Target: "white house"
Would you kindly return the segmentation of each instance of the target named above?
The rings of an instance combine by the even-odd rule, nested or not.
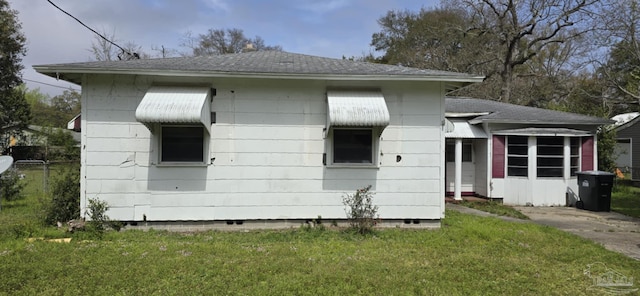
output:
[[[398,226],[406,223],[434,226],[444,215],[445,92],[479,81],[483,78],[466,74],[375,64],[281,52],[262,52],[213,56],[43,65],[33,67],[40,73],[82,85],[82,107],[81,206],[83,214],[90,197],[108,201],[110,218],[131,222],[208,221],[213,224],[282,222],[304,219],[345,219],[342,196],[371,184],[381,220]]]
[[[578,188],[576,172],[597,170],[597,140],[596,133],[599,126],[612,123],[607,119],[485,100],[470,98],[446,98],[446,170],[445,185],[447,193],[459,199],[464,195],[477,195],[503,200],[504,204],[519,205],[550,206],[555,205],[573,205],[577,198]]]

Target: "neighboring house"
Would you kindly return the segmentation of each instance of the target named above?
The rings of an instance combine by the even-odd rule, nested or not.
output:
[[[598,127],[613,122],[606,119],[576,114],[470,98],[446,98],[446,170],[445,185],[447,193],[459,199],[463,195],[477,195],[493,198],[502,199],[505,204],[542,206],[561,205],[570,205],[576,201],[578,189],[576,172],[593,170],[597,169],[597,143],[596,132]]]
[[[76,132],[81,132],[81,114],[78,114],[67,123],[67,129],[72,130]]]
[[[631,178],[638,179],[638,175],[640,175],[640,112],[632,112],[614,116],[612,118],[615,122],[617,144],[616,142],[616,166],[624,172],[629,174]]]
[[[81,213],[85,213],[88,198],[96,198],[108,202],[110,218],[125,221],[218,221],[233,223],[281,221],[303,219],[342,219],[346,217],[342,196],[371,184],[382,221],[398,225],[409,223],[430,226],[444,217],[444,93],[468,84],[483,81],[481,76],[367,63],[281,52],[261,52],[196,57],[43,65],[34,67],[38,72],[82,85]]]
[[[71,135],[79,147],[80,140],[80,133],[65,130],[65,129],[50,127],[45,127],[34,125],[29,125],[24,128],[11,128],[6,131],[0,139],[0,142],[3,143],[3,153],[9,154],[13,156],[15,160],[27,160],[34,159],[43,160],[47,159],[49,146],[48,141],[48,137],[49,133],[62,131]]]

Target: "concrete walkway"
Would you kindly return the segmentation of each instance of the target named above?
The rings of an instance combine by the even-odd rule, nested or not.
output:
[[[580,236],[601,244],[607,249],[621,253],[637,260],[640,260],[640,219],[627,216],[613,212],[594,212],[567,207],[514,207],[518,210],[529,217],[530,221],[516,219],[507,217],[503,217],[458,205],[447,203],[446,208],[465,213],[474,214],[482,216],[493,216],[505,220],[514,222],[527,223],[533,222],[539,224],[554,227]]]

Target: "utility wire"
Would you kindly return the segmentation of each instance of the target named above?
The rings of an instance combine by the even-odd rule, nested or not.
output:
[[[126,50],[122,47],[115,43],[85,24],[77,18],[61,8],[54,3],[50,0],[47,0],[50,4],[59,10],[75,20],[83,26],[99,36],[100,37],[106,41],[120,49],[123,53],[125,53],[129,56],[138,59],[141,57],[136,53],[132,53]]]
[[[79,90],[79,89],[71,87],[65,87],[56,85],[43,82],[32,80],[24,78],[22,78],[22,80],[34,83],[42,84],[45,85],[58,88],[69,90],[69,89],[74,90]]]

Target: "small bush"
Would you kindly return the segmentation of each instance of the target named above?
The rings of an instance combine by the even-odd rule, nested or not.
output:
[[[51,189],[49,198],[45,201],[43,206],[45,211],[44,222],[49,225],[54,225],[58,222],[66,222],[80,217],[80,173],[78,167],[72,167],[70,168],[66,168],[55,178],[51,181]]]
[[[90,218],[89,225],[93,228],[98,231],[105,231],[108,225],[109,218],[106,214],[106,212],[109,208],[107,201],[102,201],[97,198],[94,199],[88,199],[88,203],[86,213]]]
[[[25,185],[20,179],[20,175],[17,170],[12,168],[4,172],[0,177],[0,198],[5,201],[12,201],[19,200],[24,198],[24,194],[22,192],[25,186]]]
[[[378,206],[373,204],[373,195],[375,194],[370,191],[371,185],[357,190],[355,194],[347,194],[343,196],[343,202],[349,223],[350,227],[361,234],[366,234],[372,232],[378,218]]]
[[[108,229],[112,229],[118,231],[121,229],[122,225],[119,221],[112,221],[106,214],[109,208],[107,201],[102,201],[97,198],[94,199],[89,199],[88,202],[87,208],[85,212],[89,217],[91,219],[87,223],[88,230],[94,232],[101,237],[104,232]]]

